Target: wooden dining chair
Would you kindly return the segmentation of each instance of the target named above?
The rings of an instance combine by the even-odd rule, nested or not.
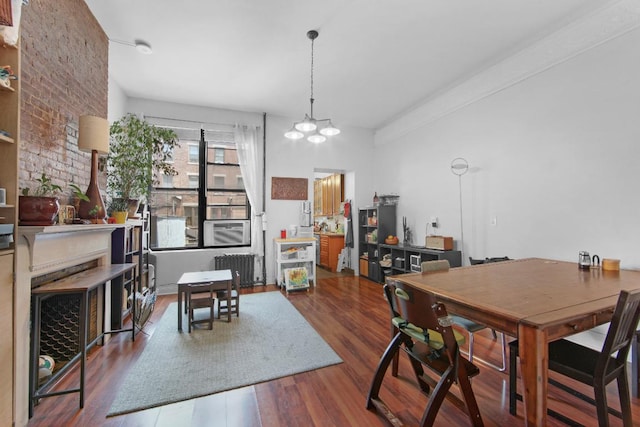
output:
[[[239,318],[239,304],[240,274],[237,270],[233,274],[231,294],[231,306],[229,307],[226,305],[228,304],[227,297],[227,290],[217,291],[217,300],[218,312],[217,316],[219,320],[221,314],[227,313],[230,308],[231,314],[235,314]]]
[[[192,326],[196,324],[205,323],[209,323],[209,330],[213,329],[215,298],[215,283],[209,283],[207,284],[189,284],[187,287],[185,299],[188,305],[188,332],[191,334]],[[209,308],[209,317],[204,318],[195,319],[195,311],[205,308]]]
[[[548,369],[593,387],[595,399],[580,392],[559,381],[549,378],[549,383],[596,406],[599,426],[609,426],[608,413],[621,418],[625,427],[632,427],[632,419],[629,389],[627,377],[627,359],[632,342],[635,338],[640,312],[640,290],[630,291],[621,290],[601,352],[564,339],[551,342],[548,349]],[[510,342],[510,369],[509,376],[510,414],[516,415],[516,400],[521,400],[522,396],[516,391],[518,341]],[[617,381],[621,412],[608,407],[606,386],[614,380]],[[567,423],[574,422],[567,417],[549,409],[548,414]]]
[[[421,263],[421,269],[422,273],[428,273],[448,271],[450,268],[449,260],[433,260],[431,261],[425,261]],[[398,331],[392,320],[399,315],[393,304],[393,299],[389,300],[388,296],[387,299],[390,306],[391,317],[392,321],[390,326],[391,332],[391,337],[394,337]],[[392,368],[392,376],[398,376],[399,353],[396,353],[393,359]],[[456,332],[460,345],[464,344],[464,338]]]
[[[467,332],[469,337],[468,344],[469,351],[466,354],[462,349],[461,352],[467,356],[470,362],[474,363],[474,358],[486,365],[502,372],[506,370],[507,359],[506,354],[506,344],[504,334],[501,332],[492,331],[494,338],[500,338],[500,345],[502,361],[502,365],[499,366],[488,361],[474,356],[474,333],[475,333],[487,328],[487,326],[457,315],[452,315],[454,321],[457,326],[463,329]],[[421,264],[422,272],[443,271],[448,271],[450,267],[448,260],[439,260],[435,261],[426,261]],[[493,263],[498,261],[489,261]]]
[[[385,294],[392,307],[399,310],[392,321],[398,331],[394,336],[382,356],[375,372],[367,398],[367,408],[376,410],[387,418],[392,425],[403,425],[380,396],[380,389],[389,365],[401,349],[408,354],[420,391],[431,395],[421,418],[420,426],[432,426],[443,401],[447,398],[455,402],[457,407],[465,407],[472,425],[484,426],[471,385],[470,379],[479,373],[479,369],[473,364],[460,356],[458,341],[452,327],[453,321],[442,303],[437,303],[434,296],[399,281],[389,280],[384,287]],[[461,399],[448,391],[455,382],[458,386],[463,398]],[[437,382],[424,372],[423,365],[440,378]]]

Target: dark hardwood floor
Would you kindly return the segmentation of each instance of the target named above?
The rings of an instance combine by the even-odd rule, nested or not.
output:
[[[87,366],[87,390],[84,410],[78,409],[78,394],[58,396],[42,399],[28,425],[32,427],[81,426],[143,427],[180,426],[386,426],[386,421],[376,413],[365,408],[365,399],[377,363],[389,340],[388,308],[383,298],[381,285],[349,274],[332,274],[319,269],[317,286],[306,292],[290,293],[287,297],[343,360],[341,364],[205,397],[120,416],[107,418],[107,413],[123,380],[153,334],[156,323],[168,305],[176,300],[175,296],[159,297],[153,316],[132,344],[129,335],[119,334],[106,344],[91,351]],[[486,426],[524,425],[522,403],[518,405],[518,417],[511,416],[508,411],[508,375],[478,364],[482,372],[473,380],[472,385]],[[400,355],[400,376],[394,379],[388,372],[380,395],[407,426],[417,425],[428,400],[417,388],[406,355]],[[594,408],[553,388],[549,392],[550,406],[588,426],[596,425]],[[476,334],[476,355],[499,363],[499,342],[493,340],[489,330]],[[469,425],[466,415],[449,401],[445,401],[436,421],[435,426]],[[61,380],[61,387],[77,384],[78,372],[74,370]],[[640,425],[640,401],[632,397],[635,425]],[[610,386],[610,406],[619,407],[616,389]],[[247,292],[282,292],[273,286],[253,288]],[[619,420],[611,416],[611,426],[623,425]],[[553,419],[549,419],[549,426],[564,425]],[[158,369],[179,369],[179,366],[163,366]],[[282,333],[287,334],[287,327],[283,324]]]

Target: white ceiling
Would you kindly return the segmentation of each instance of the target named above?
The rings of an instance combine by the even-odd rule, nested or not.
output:
[[[547,35],[611,1],[594,0],[206,0],[85,0],[110,39],[131,42],[141,38],[153,47],[153,55],[142,55],[131,46],[110,42],[110,74],[128,96],[188,104],[267,113],[301,119],[309,109],[310,85],[310,42],[305,33],[314,28],[321,33],[315,42],[314,111],[315,118],[331,118],[337,127],[346,125],[378,129],[403,113]]]

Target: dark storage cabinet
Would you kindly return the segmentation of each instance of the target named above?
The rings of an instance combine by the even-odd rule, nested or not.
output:
[[[132,301],[131,294],[136,291],[143,293],[145,289],[151,287],[148,278],[148,240],[147,219],[129,221],[122,227],[117,228],[112,232],[111,264],[136,263],[136,268],[121,276],[113,279],[111,289],[111,328],[116,330],[122,329],[125,318],[130,314]]]
[[[410,272],[419,272],[421,263],[425,261],[442,260],[447,259],[451,267],[461,267],[461,251],[451,250],[445,251],[412,246],[406,246],[402,244],[394,245],[381,244],[379,247],[379,255],[381,259],[389,253],[391,260],[391,266],[382,268],[381,271],[381,281],[384,281],[384,277],[391,275],[402,274]]]
[[[358,216],[359,238],[358,242],[360,275],[376,282],[384,283],[386,276],[408,273],[414,271],[420,271],[420,264],[425,261],[447,259],[452,267],[458,267],[462,265],[461,252],[453,250],[445,251],[429,249],[424,247],[406,246],[402,244],[392,245],[385,244],[385,238],[390,235],[397,236],[396,225],[397,221],[395,205],[381,205],[383,206],[360,208]],[[381,266],[380,262],[387,254],[391,260],[391,266]]]
[[[379,247],[389,235],[396,235],[396,205],[390,205],[388,206],[380,206],[360,208],[358,215],[359,239],[358,246],[360,265],[367,265],[367,269],[360,268],[360,275],[368,278],[373,281],[380,282],[384,279],[380,270],[379,261],[381,257]]]

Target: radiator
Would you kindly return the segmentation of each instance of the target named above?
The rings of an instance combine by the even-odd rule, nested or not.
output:
[[[253,287],[255,282],[254,275],[254,254],[227,254],[215,257],[214,265],[216,270],[227,269],[234,271],[238,271],[240,275],[240,287]]]

